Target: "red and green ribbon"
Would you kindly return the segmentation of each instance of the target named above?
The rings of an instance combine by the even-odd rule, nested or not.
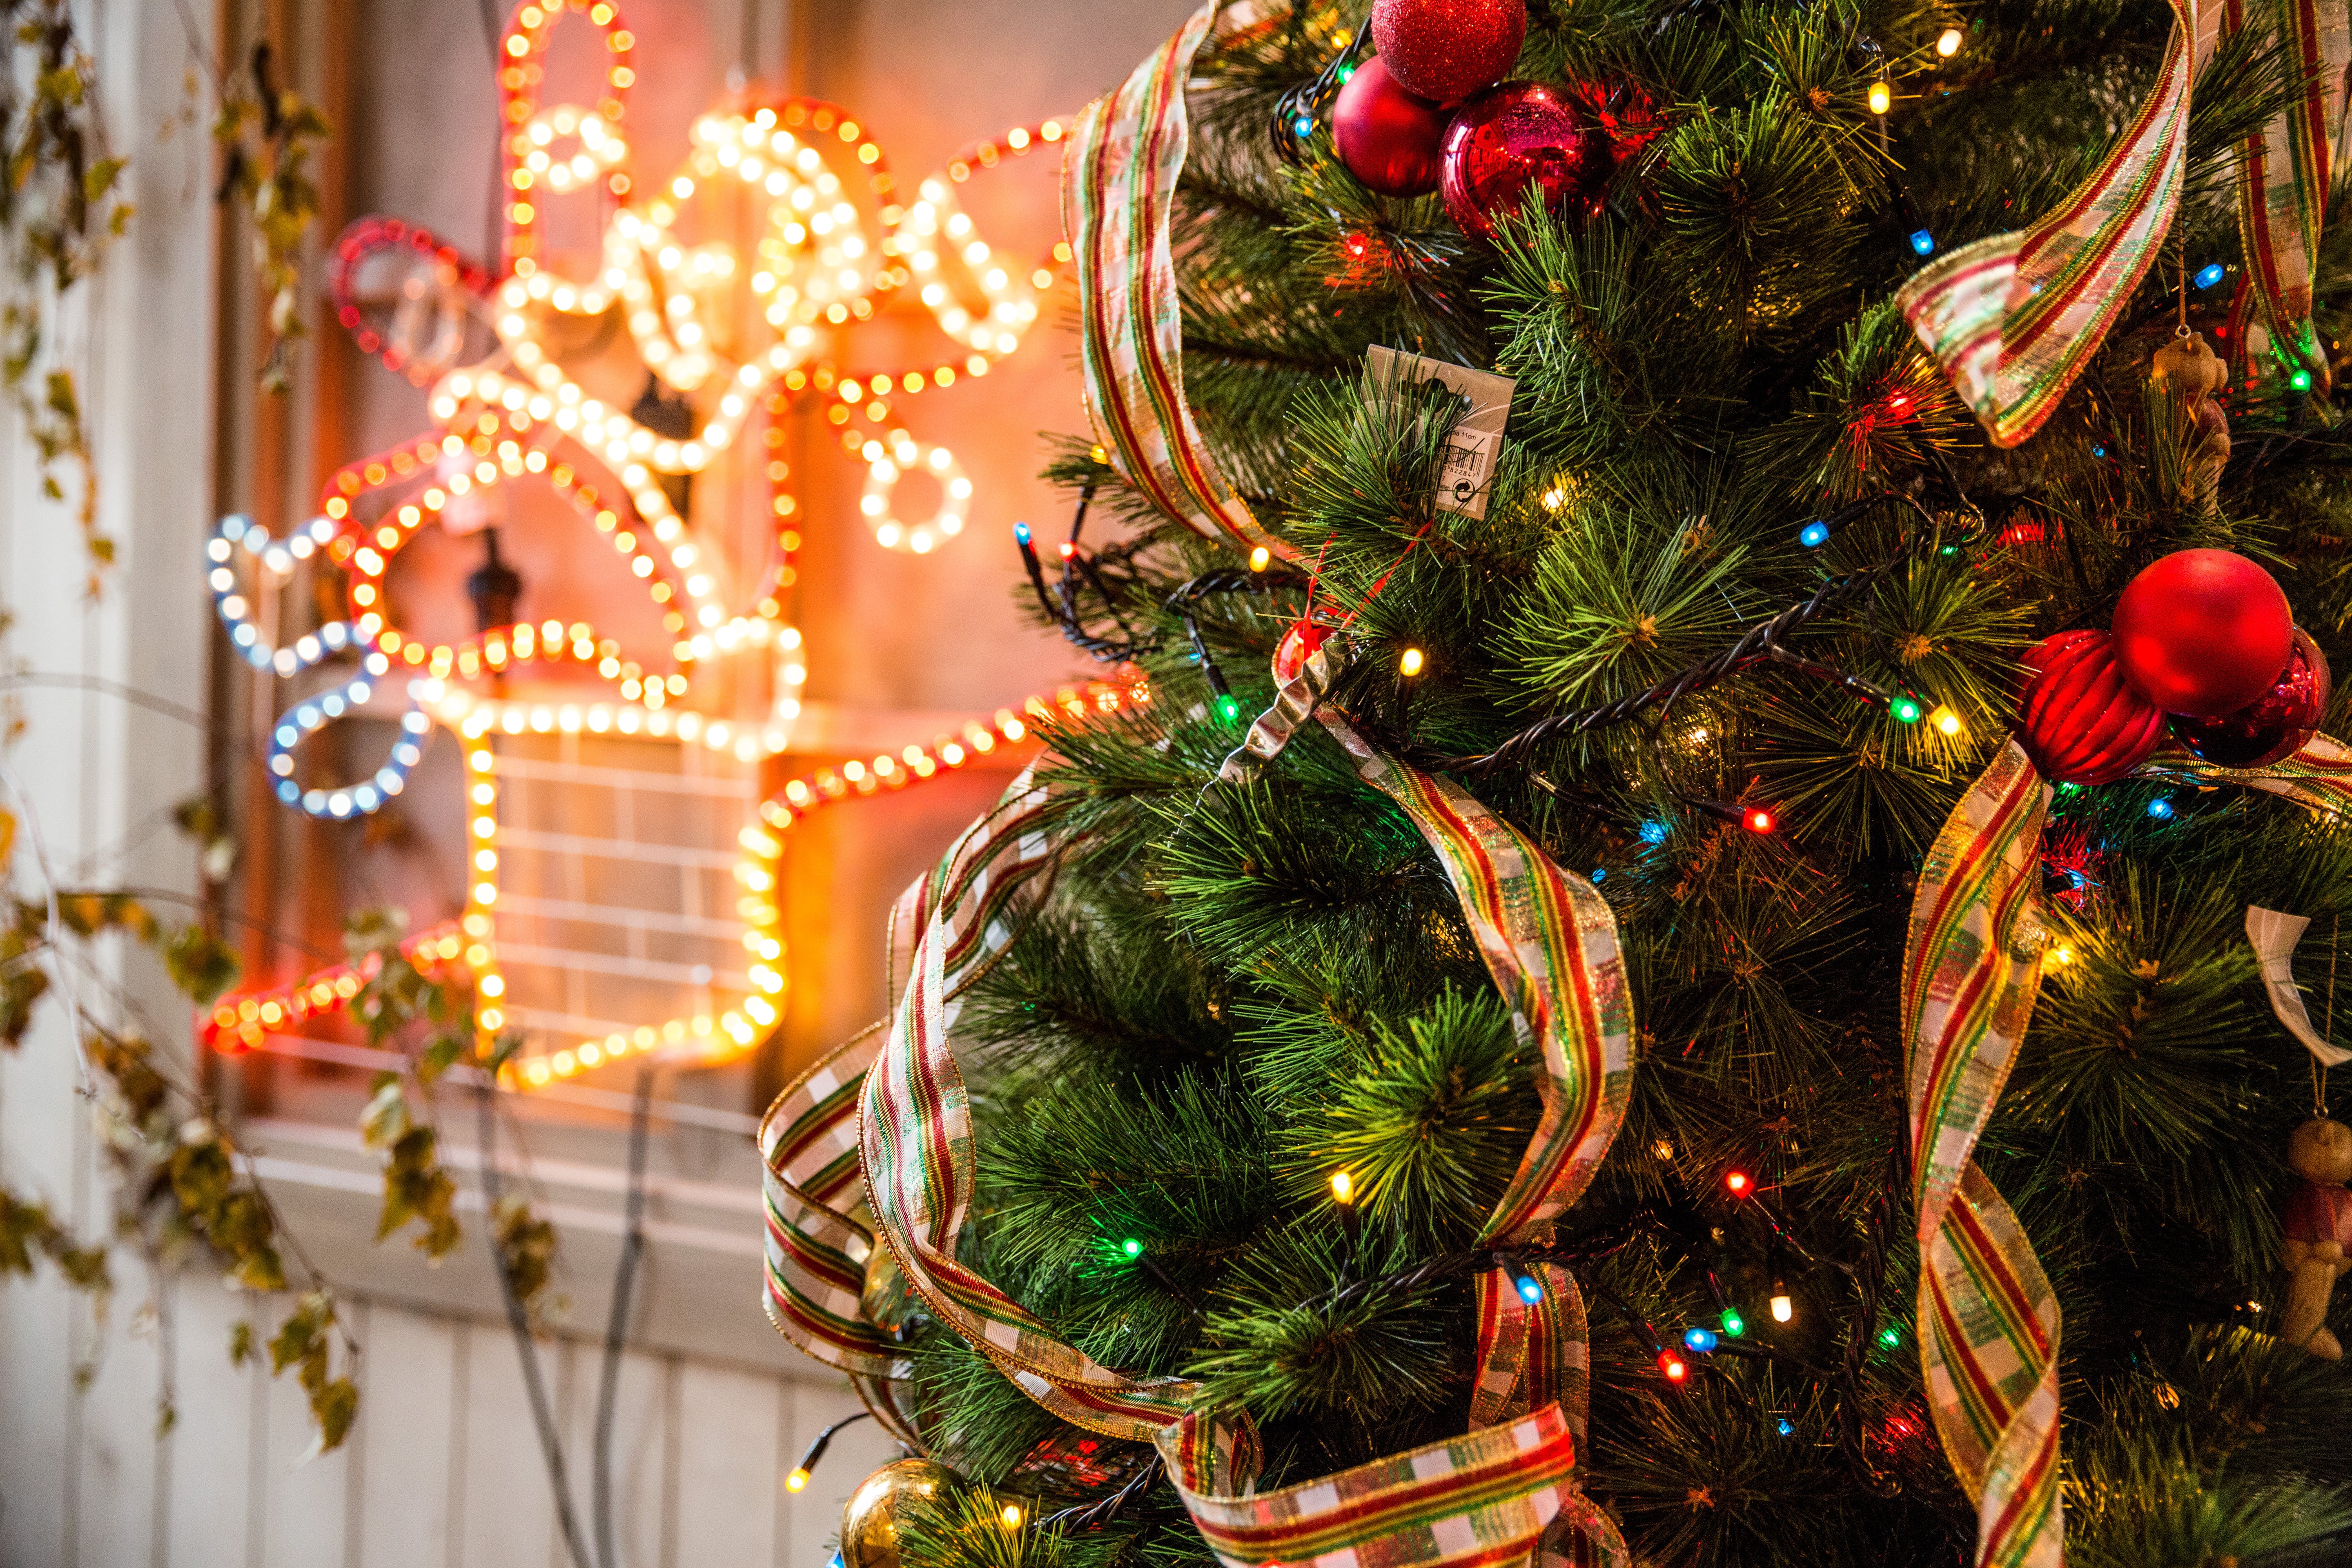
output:
[[[2289,80],[2301,85],[2294,102],[2242,147],[2238,184],[2238,215],[2247,268],[2231,323],[2237,342],[2247,344],[2250,374],[2261,374],[2281,363],[2309,373],[2313,390],[2325,395],[2331,383],[2328,358],[2312,322],[2313,279],[2328,190],[2342,146],[2347,70],[2352,68],[2352,15],[2341,0],[2223,0],[2223,30],[2231,35],[2250,27],[2283,49]],[[2269,339],[2263,354],[2243,334],[2250,306],[2258,310]]]
[[[1063,218],[1076,267],[1082,333],[1081,361],[1090,416],[1118,472],[1161,512],[1206,536],[1293,561],[1294,548],[1264,530],[1225,479],[1203,440],[1186,399],[1181,374],[1181,309],[1171,230],[1171,207],[1191,135],[1185,93],[1194,58],[1219,22],[1220,0],[1211,0],[1121,85],[1083,111],[1067,144],[1062,183]]]
[[[1902,980],[1902,1017],[1907,1048],[1913,1194],[1923,1262],[1917,1326],[1930,1408],[1952,1468],[1979,1506],[1978,1563],[1995,1568],[2061,1568],[2064,1530],[2059,1493],[2059,1310],[2050,1284],[2013,1212],[1973,1163],[1972,1152],[1993,1110],[2032,1016],[2045,936],[2038,913],[2041,837],[2053,792],[2013,740],[1998,755],[1953,811],[1924,863],[1913,905]],[[2263,789],[2331,816],[2352,814],[2352,752],[2321,734],[2290,757],[2263,769],[2232,771],[2169,752],[2142,766],[2142,774]]]
[[[2191,84],[2219,35],[2222,0],[2170,0],[2176,21],[2155,86],[2095,174],[2057,207],[2026,229],[1979,239],[1920,270],[1895,295],[1897,305],[1996,446],[2011,447],[2034,435],[2097,352],[2150,266],[2176,213],[2185,171]]]

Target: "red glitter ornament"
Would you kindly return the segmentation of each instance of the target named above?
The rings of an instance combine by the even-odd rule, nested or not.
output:
[[[2030,650],[2023,660],[2031,673],[2020,696],[2017,737],[2039,772],[2053,783],[2103,784],[2125,776],[2154,752],[2164,732],[2164,714],[2129,686],[2116,664],[2110,635],[2094,629],[2055,635]]]
[[[1438,104],[1452,104],[1506,78],[1515,65],[1527,32],[1525,0],[1375,0],[1370,26],[1377,52],[1396,81],[1410,92]]]
[[[2254,562],[2231,552],[2207,549],[2175,552],[2144,569],[2125,589],[2113,617],[2116,662],[2135,689],[2166,712],[2195,718],[2221,718],[2253,703],[2273,686],[2287,664],[2294,631],[2291,608],[2274,580]]]
[[[1331,116],[1332,135],[1340,161],[1364,185],[1384,195],[1403,197],[1425,195],[1438,188],[1442,171],[1442,142],[1448,115],[1431,101],[1405,90],[1377,57],[1361,62],[1336,97]]]
[[[2332,694],[2331,674],[2326,658],[2306,633],[2297,627],[2286,668],[2270,689],[2253,702],[2228,715],[2212,719],[2173,718],[2172,733],[2200,759],[2231,768],[2262,767],[2294,752],[2315,733]]]
[[[1576,229],[1598,212],[1605,198],[1615,157],[1610,138],[1589,110],[1565,91],[1536,83],[1512,81],[1492,89],[1464,104],[1455,113],[1444,138],[1442,190],[1450,216],[1468,233],[1492,239],[1499,216],[1518,211],[1530,185],[1541,192],[1545,207]]]

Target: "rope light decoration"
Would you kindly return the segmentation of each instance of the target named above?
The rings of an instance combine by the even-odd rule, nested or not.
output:
[[[452,731],[466,753],[467,894],[458,921],[417,939],[415,951],[469,977],[485,1034],[505,1027],[512,1007],[495,939],[499,873],[497,735],[580,733],[675,741],[752,765],[788,748],[808,674],[802,635],[782,614],[806,526],[782,450],[794,412],[816,412],[865,473],[860,514],[884,548],[929,554],[966,531],[974,487],[950,450],[905,428],[898,406],[982,375],[1022,343],[1072,261],[1060,243],[1026,266],[992,248],[955,195],[974,174],[1066,140],[1062,121],[1012,127],[902,192],[879,145],[847,110],[820,100],[739,93],[694,122],[686,160],[665,183],[639,177],[626,120],[639,44],[610,0],[524,0],[499,41],[501,238],[496,258],[476,262],[425,227],[385,215],[359,219],[337,238],[328,266],[337,318],[362,350],[425,389],[434,428],[330,475],[316,516],[283,541],[246,519],[226,520],[207,547],[206,572],[224,626],[248,664],[284,678],[336,661],[336,684],[297,700],[272,726],[268,763],[279,798],[315,817],[363,816],[402,792],[436,725]],[[540,619],[442,643],[399,624],[384,585],[394,557],[457,500],[524,480],[551,487],[612,548],[655,604],[668,646],[633,650],[583,621]],[[1022,740],[1038,715],[1141,700],[1138,685],[1073,688],[900,752],[845,762],[790,782],[745,831],[737,870],[752,991],[736,1006],[562,1045],[510,1065],[515,1083],[530,1088],[646,1050],[706,1062],[740,1053],[775,1025],[785,984],[774,881],[782,833],[807,810],[932,778]],[[562,363],[558,330],[614,311],[646,372],[693,411],[684,434],[658,432],[592,394]],[[767,485],[766,557],[740,563],[696,534],[664,487],[740,448],[746,477]],[[296,747],[329,724],[405,695],[385,763],[355,784],[312,784],[298,776]],[[205,1026],[208,1041],[238,1043],[347,1002],[365,975],[327,973],[219,1005]],[[951,347],[902,369],[845,366],[842,336],[908,290]],[[344,574],[349,617],[276,647],[255,606],[312,560]],[[704,669],[740,655],[768,661],[770,711],[749,719],[698,710]],[[567,14],[583,16],[600,42],[592,103],[551,100],[546,58]],[[603,204],[599,245],[586,276],[574,276],[545,249],[546,203],[558,196]],[[485,695],[467,685],[541,666],[591,672],[611,695],[549,701]],[[705,204],[751,199],[753,218],[740,250],[697,231]],[[913,474],[937,484],[935,506],[902,506],[899,483]]]
[[[1076,721],[1149,705],[1150,686],[1137,677],[1065,687],[967,721],[954,733],[792,779],[759,807],[759,821],[740,831],[734,875],[753,993],[735,1008],[667,1020],[525,1056],[505,1068],[509,1088],[535,1090],[617,1060],[652,1054],[716,1066],[751,1047],[778,1022],[787,988],[782,910],[776,896],[787,833],[803,819],[834,805],[921,784],[1028,742],[1037,721],[1057,716]],[[459,688],[420,693],[425,709],[464,742],[469,875],[464,912],[401,943],[399,952],[425,973],[470,979],[478,994],[477,1025],[492,1032],[505,1026],[507,982],[498,962],[494,922],[499,892],[497,758],[486,740],[494,733],[677,734],[744,757],[743,738],[688,713],[602,703],[550,704],[478,699]],[[373,953],[361,963],[330,965],[289,984],[224,997],[198,1025],[204,1044],[223,1051],[256,1048],[271,1033],[330,1015],[347,1005],[382,964]]]

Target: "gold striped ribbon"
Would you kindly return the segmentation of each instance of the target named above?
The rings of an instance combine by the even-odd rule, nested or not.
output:
[[[2248,355],[2248,373],[2261,375],[2278,360],[2310,372],[2314,390],[2325,395],[2331,384],[2328,358],[2312,323],[2313,275],[2329,186],[2343,146],[2347,69],[2352,69],[2352,15],[2343,0],[2253,0],[2258,19],[2249,23],[2245,0],[2224,0],[2223,30],[2234,34],[2252,25],[2284,48],[2290,79],[2302,84],[2295,100],[2243,147],[2238,183],[2238,212],[2247,268],[2245,292],[2259,308],[2269,334],[2271,356]]]
[[[1170,228],[1172,200],[1188,150],[1190,128],[1184,94],[1193,60],[1224,11],[1236,19],[1247,11],[1211,0],[1115,91],[1087,108],[1074,130],[1065,157],[1061,198],[1079,287],[1083,370],[1090,416],[1118,470],[1163,513],[1206,536],[1295,561],[1294,547],[1264,530],[1223,476],[1194,420],[1183,387],[1181,306]]]
[[[952,1031],[960,996],[1009,941],[1012,921],[1038,895],[1060,846],[1045,795],[1026,774],[901,901],[891,948],[905,985],[887,1041],[856,1041],[801,1079],[772,1109],[762,1134],[768,1163],[770,1315],[788,1336],[832,1364],[896,1371],[887,1342],[856,1310],[867,1237],[850,1216],[856,1192],[841,1161],[854,1136],[878,1234],[932,1315],[991,1358],[1012,1382],[1062,1419],[1112,1436],[1155,1441],[1206,1540],[1236,1568],[1276,1563],[1378,1563],[1397,1568],[1523,1561],[1631,1563],[1613,1524],[1574,1484],[1575,1443],[1585,1428],[1588,1356],[1581,1297],[1565,1268],[1539,1267],[1540,1300],[1530,1304],[1499,1267],[1479,1279],[1480,1375],[1469,1435],[1273,1493],[1252,1492],[1260,1456],[1246,1413],[1201,1410],[1196,1384],[1130,1377],[1085,1357],[956,1257],[971,1208],[976,1160],[968,1097],[955,1065]],[[1631,1097],[1632,1011],[1612,913],[1595,891],[1459,789],[1385,757],[1327,713],[1366,779],[1401,805],[1439,854],[1519,1033],[1542,1051],[1544,1113],[1517,1173],[1481,1235],[1486,1246],[1536,1247],[1591,1180]]]
[[[2095,173],[2061,205],[2028,228],[1976,241],[1926,267],[1897,291],[1896,303],[1997,447],[2015,446],[2036,432],[2099,349],[2152,262],[2177,209],[2184,174],[2191,84],[2218,37],[2223,0],[2170,0],[2176,21],[2155,87]]]
[[[1923,1262],[1916,1321],[1930,1406],[1949,1463],[1980,1508],[1977,1563],[1995,1568],[2059,1568],[2063,1557],[2063,1522],[2059,1493],[2059,1310],[2052,1288],[2016,1216],[1971,1159],[2032,1019],[2045,936],[2037,913],[2041,837],[2052,793],[2014,740],[1996,757],[1954,810],[1925,860],[1913,906],[1902,981],[1902,1013],[1907,1052],[1914,1197]],[[2352,813],[2352,752],[2321,734],[2291,757],[2262,770],[2220,769],[2177,752],[2152,760],[2140,773],[2202,784],[2234,783],[2282,795],[2316,812]]]

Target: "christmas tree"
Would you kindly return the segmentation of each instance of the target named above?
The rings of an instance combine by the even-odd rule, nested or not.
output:
[[[1055,725],[1046,756],[906,900],[892,930],[894,1016],[790,1089],[771,1115],[771,1312],[786,1333],[847,1372],[910,1453],[853,1500],[841,1546],[850,1568],[1292,1563],[2252,1564],[2336,1561],[2352,1546],[2352,1378],[2328,1330],[2352,1135],[2321,1120],[2352,840],[2326,675],[2352,612],[2352,455],[2330,395],[2352,250],[2327,202],[2347,71],[2344,7],[2020,0],[1664,5],[1645,0],[1385,0],[1202,14],[1080,123],[1065,181],[1093,426],[1054,470],[1083,499],[1058,562],[1024,531],[1042,621],[1150,688],[1146,706]]]

